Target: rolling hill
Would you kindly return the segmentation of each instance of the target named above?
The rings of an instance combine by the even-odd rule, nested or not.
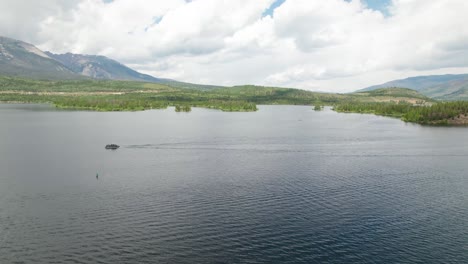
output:
[[[445,75],[441,75],[419,76],[396,80],[377,85],[371,86],[360,90],[357,92],[372,91],[380,88],[395,87],[399,87],[412,89],[418,91],[422,94],[434,99],[451,101],[454,100],[468,100],[468,74],[460,74],[456,75],[449,74]]]
[[[352,94],[362,96],[373,98],[407,98],[407,101],[415,102],[420,100],[425,101],[433,101],[432,99],[426,96],[415,90],[406,88],[378,88],[378,89],[367,91],[359,91]]]

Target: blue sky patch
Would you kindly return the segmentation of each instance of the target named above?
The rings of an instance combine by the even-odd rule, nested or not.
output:
[[[385,15],[389,15],[388,8],[388,7],[391,3],[391,0],[364,0],[368,7],[374,10],[380,11],[381,12]]]
[[[146,27],[145,27],[144,31],[147,32],[148,29],[153,26],[159,24],[162,20],[164,16],[157,16],[153,18],[153,23]]]
[[[283,4],[286,0],[277,0],[267,9],[266,9],[262,15],[262,17],[269,16],[273,17],[273,13],[275,9]]]
[[[391,0],[362,0],[369,8],[374,10],[379,11],[385,15],[385,16],[389,16],[388,7],[391,3]],[[273,17],[273,13],[275,9],[282,5],[286,0],[276,0],[273,4],[269,5],[271,6],[263,12],[262,17],[269,16]],[[352,0],[343,0],[349,2]]]
[[[385,15],[385,16],[389,16],[388,7],[391,3],[391,0],[362,0],[363,3],[367,5],[367,7],[374,10],[379,11]],[[352,0],[345,0],[346,2],[350,2]]]

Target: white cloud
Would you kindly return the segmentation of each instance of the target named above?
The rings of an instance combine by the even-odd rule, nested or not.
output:
[[[20,39],[25,41],[38,42],[38,37],[37,33],[40,29],[39,23],[45,20],[52,15],[59,15],[68,10],[72,9],[76,6],[77,2],[72,0],[45,0],[39,1],[17,0],[0,0],[0,34],[4,36],[8,36]]]
[[[394,79],[423,74],[468,72],[468,29],[465,25],[468,4],[467,0],[393,0],[389,5],[389,17],[370,9],[362,1],[326,0],[287,0],[275,10],[272,16],[261,16],[275,0],[189,0],[116,0],[109,3],[99,0],[48,0],[42,1],[0,0],[0,34],[29,41],[45,50],[105,55],[118,60],[144,72],[160,77],[173,78],[183,81],[230,85],[250,83],[262,85],[275,85],[327,91],[350,91],[361,87]]]

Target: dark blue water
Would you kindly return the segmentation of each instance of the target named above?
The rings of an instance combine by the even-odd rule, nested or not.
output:
[[[426,127],[404,123],[396,119],[368,115],[340,114],[330,111],[315,112],[309,107],[277,106],[262,106],[257,113],[226,113],[195,108],[191,113],[175,113],[173,109],[141,112],[110,113],[57,111],[47,106],[27,105],[0,105],[0,263],[344,263],[468,263],[468,128]],[[104,150],[104,146],[110,143],[121,144],[117,151]]]

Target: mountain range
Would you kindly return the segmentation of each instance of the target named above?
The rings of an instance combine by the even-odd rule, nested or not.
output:
[[[35,47],[35,46],[25,42],[4,37],[0,37],[0,74],[2,75],[28,77],[46,79],[74,79],[81,78],[81,76],[75,73],[63,64],[52,58],[42,51]]]
[[[203,90],[210,90],[223,87],[217,86],[187,83],[169,79],[162,78],[158,78],[138,72],[114,60],[104,56],[75,54],[70,53],[60,54],[55,54],[48,51],[44,52],[33,45],[22,41],[0,36],[0,75],[23,77],[37,79],[63,80],[70,79],[85,79],[89,78],[94,79],[136,81],[158,83],[179,88]]]
[[[158,83],[178,88],[202,90],[211,90],[219,88],[226,88],[221,86],[205,85],[181,82],[174,80],[154,77],[149,75],[138,72],[114,60],[104,56],[76,54],[69,53],[61,54],[56,54],[49,52],[44,52],[33,45],[22,41],[0,36],[0,75],[23,77],[37,79],[62,80],[71,79],[92,79],[121,80],[147,82]],[[403,79],[395,80],[378,85],[371,86],[360,90],[357,92],[370,91],[382,88],[390,88],[392,87],[413,89],[431,98],[442,100],[468,100],[468,74],[450,75],[440,75],[420,76]]]

